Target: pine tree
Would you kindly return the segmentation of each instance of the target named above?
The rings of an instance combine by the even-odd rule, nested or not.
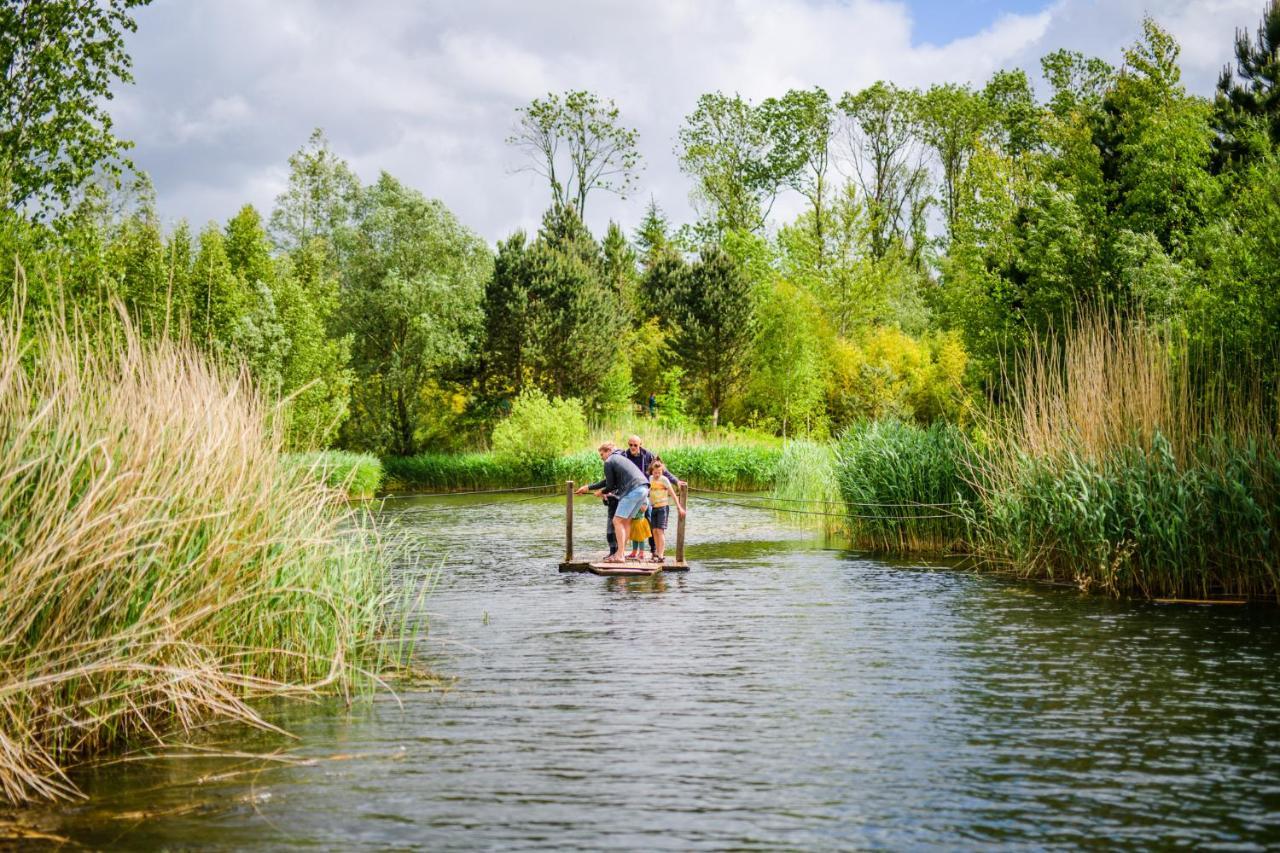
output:
[[[1255,38],[1251,39],[1247,29],[1237,30],[1235,40],[1235,70],[1226,65],[1219,79],[1215,101],[1215,124],[1218,135],[1214,147],[1214,163],[1218,170],[1247,163],[1280,145],[1280,0],[1271,0],[1264,11]]]

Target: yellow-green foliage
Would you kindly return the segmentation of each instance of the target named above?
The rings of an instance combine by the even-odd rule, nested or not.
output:
[[[877,327],[870,330],[856,342],[840,340],[833,345],[832,368],[828,388],[828,404],[838,427],[864,419],[897,418],[928,422],[940,419],[962,420],[972,405],[963,383],[968,357],[958,335],[943,332],[915,338],[895,328]]]
[[[62,768],[102,748],[155,739],[213,717],[267,725],[245,701],[256,696],[346,692],[379,667],[385,639],[384,562],[353,531],[339,493],[283,458],[278,417],[243,376],[221,370],[189,347],[167,342],[141,343],[128,326],[117,340],[96,339],[49,324],[24,337],[21,311],[11,310],[0,324],[0,690],[0,799],[15,801],[76,795]]]
[[[551,459],[568,452],[583,449],[587,441],[587,426],[579,400],[549,398],[539,390],[527,389],[515,402],[510,416],[495,426],[492,435],[492,450],[499,459],[520,463]]]

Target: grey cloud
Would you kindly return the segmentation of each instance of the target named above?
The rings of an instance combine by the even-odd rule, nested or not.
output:
[[[138,85],[121,90],[116,102],[117,130],[137,142],[133,160],[153,176],[163,217],[224,220],[249,201],[267,213],[284,177],[287,159],[319,125],[366,182],[384,169],[448,205],[467,224],[492,241],[519,227],[536,228],[549,192],[528,174],[513,173],[518,156],[503,143],[513,124],[515,108],[550,89],[589,88],[617,102],[627,123],[639,129],[646,165],[638,194],[628,201],[593,195],[588,218],[597,230],[611,217],[633,227],[651,195],[677,220],[690,218],[689,181],[679,173],[672,150],[675,132],[700,93],[720,89],[759,98],[793,87],[821,85],[837,93],[886,78],[912,86],[943,80],[981,81],[997,68],[1019,65],[1035,72],[1040,54],[1061,46],[1118,59],[1120,49],[1138,36],[1142,13],[1148,9],[1183,41],[1187,82],[1206,94],[1228,54],[1234,27],[1255,24],[1261,0],[1061,0],[1037,15],[1007,16],[982,31],[945,45],[912,45],[910,13],[893,0],[710,0],[652,3],[584,0],[550,3],[469,2],[251,2],[247,0],[161,0],[139,14],[139,32],[130,39]]]

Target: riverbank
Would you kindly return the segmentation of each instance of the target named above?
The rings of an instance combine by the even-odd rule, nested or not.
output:
[[[382,460],[389,487],[394,489],[455,491],[561,484],[568,480],[581,484],[597,481],[601,476],[600,458],[594,450],[584,450],[576,453],[550,458],[516,461],[488,452],[453,454],[423,454],[411,457],[389,457]],[[744,444],[700,444],[694,446],[654,447],[673,473],[699,488],[735,490],[758,490],[771,488],[782,447]]]
[[[1232,372],[1218,368],[1198,377],[1188,365],[1196,362],[1179,339],[1117,320],[1089,320],[1058,346],[1045,346],[1029,354],[1019,385],[981,427],[929,426],[887,421],[858,424],[832,445],[797,444],[782,454],[770,507],[809,523],[840,527],[857,547],[884,554],[965,553],[1016,575],[1070,583],[1089,591],[1148,598],[1247,598],[1280,602],[1280,450],[1267,396],[1247,384],[1223,385]]]
[[[131,329],[99,335],[55,325],[24,330],[21,309],[14,309],[0,325],[0,598],[0,792],[8,802],[78,796],[66,769],[110,749],[163,746],[173,736],[218,719],[267,727],[252,703],[267,696],[351,695],[369,689],[385,664],[401,650],[399,626],[389,622],[393,592],[376,538],[314,472],[283,457],[277,413],[241,374],[217,367],[189,347],[165,341],[145,343]]]

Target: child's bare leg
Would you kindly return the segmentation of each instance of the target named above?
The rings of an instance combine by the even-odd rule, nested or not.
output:
[[[665,530],[661,528],[654,528],[653,533],[655,548],[654,557],[665,557]]]

